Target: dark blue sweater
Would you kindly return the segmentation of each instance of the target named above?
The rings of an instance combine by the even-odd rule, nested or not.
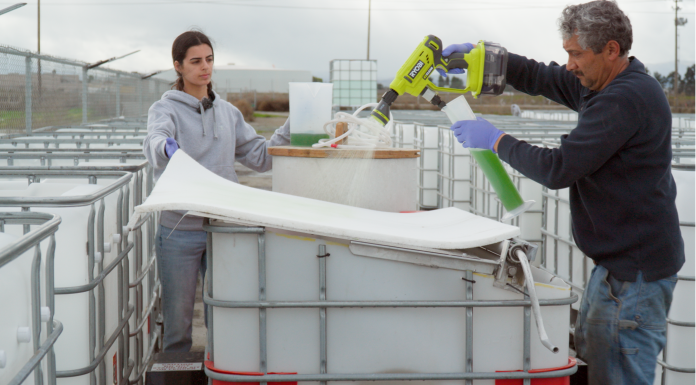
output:
[[[598,264],[606,268],[618,280],[635,281],[639,270],[649,282],[675,274],[684,263],[684,249],[675,202],[676,186],[671,173],[671,111],[663,91],[657,81],[646,73],[644,65],[637,59],[631,57],[629,66],[601,91],[596,92],[583,87],[578,78],[561,66],[554,63],[547,65],[510,53],[507,71],[507,82],[518,90],[531,95],[542,95],[578,112],[578,126],[568,134],[561,137],[561,147],[554,149],[536,147],[506,134],[497,146],[500,158],[529,178],[551,189],[569,188],[574,239],[578,247]]]

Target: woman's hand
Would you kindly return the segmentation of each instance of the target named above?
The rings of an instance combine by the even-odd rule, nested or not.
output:
[[[165,153],[169,159],[179,148],[179,147],[175,139],[168,137],[167,139],[166,137],[165,149]]]

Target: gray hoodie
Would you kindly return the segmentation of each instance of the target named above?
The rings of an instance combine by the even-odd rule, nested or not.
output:
[[[213,107],[204,110],[200,101],[193,96],[179,90],[171,90],[164,93],[161,99],[151,106],[148,113],[148,134],[144,141],[143,151],[147,159],[154,169],[155,181],[159,178],[170,160],[165,153],[165,142],[168,137],[174,138],[181,149],[206,168],[218,175],[234,182],[239,182],[234,167],[235,160],[260,173],[272,168],[272,156],[267,153],[267,147],[286,145],[290,143],[289,119],[274,134],[268,142],[245,122],[241,112],[229,102],[222,100],[216,93]],[[163,211],[159,222],[166,227],[180,230],[195,231],[202,230],[204,218],[188,215],[182,218],[184,211]]]

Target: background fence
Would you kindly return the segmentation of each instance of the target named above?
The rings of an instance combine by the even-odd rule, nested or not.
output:
[[[41,127],[84,123],[121,116],[129,117],[144,115],[152,103],[171,87],[168,82],[160,79],[146,78],[140,73],[120,71],[102,67],[89,68],[89,63],[37,54],[10,47],[0,46],[0,134],[29,133],[33,130]]]

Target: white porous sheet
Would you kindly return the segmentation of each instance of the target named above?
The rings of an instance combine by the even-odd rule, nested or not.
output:
[[[519,235],[519,228],[478,216],[456,208],[449,208],[417,213],[391,213],[354,207],[247,187],[222,178],[202,166],[180,149],[173,156],[151,194],[144,203],[135,209],[136,213],[130,223],[131,227],[143,213],[167,210],[183,210],[207,217],[223,219],[240,224],[260,226],[335,238],[391,245],[447,249],[463,249],[493,244]]]

